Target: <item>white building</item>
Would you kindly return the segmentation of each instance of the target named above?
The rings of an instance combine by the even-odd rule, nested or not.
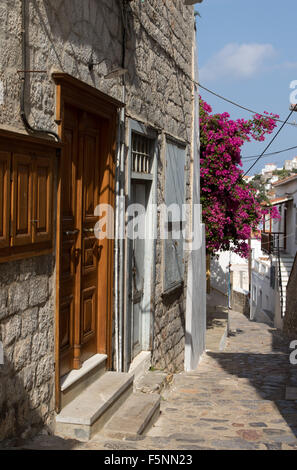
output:
[[[297,157],[295,157],[291,160],[285,160],[284,167],[285,170],[291,171],[295,169],[297,169]]]
[[[265,223],[265,231],[262,232],[262,249],[269,255],[269,259],[271,272],[271,288],[275,288],[272,296],[273,302],[272,306],[274,314],[274,323],[275,327],[282,329],[283,325],[283,320],[286,309],[286,291],[288,282],[297,250],[297,175],[294,175],[277,182],[273,185],[275,192],[275,197],[270,201],[272,205],[277,207],[281,216],[279,220],[275,219]]]
[[[263,321],[273,321],[274,303],[274,298],[275,296],[273,278],[274,272],[274,268],[271,268],[270,258],[261,251],[261,240],[253,240],[255,248],[252,251],[251,274],[251,290],[250,313],[250,317],[252,320]]]
[[[262,169],[261,174],[264,176],[268,174],[268,173],[272,173],[273,171],[277,170],[277,168],[276,164],[272,163],[265,164],[265,167]]]

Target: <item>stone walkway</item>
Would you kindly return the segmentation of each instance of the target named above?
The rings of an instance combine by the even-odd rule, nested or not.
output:
[[[230,327],[234,334],[229,337],[224,351],[209,351],[205,353],[196,372],[176,374],[172,385],[163,395],[161,416],[146,436],[126,440],[102,438],[98,436],[88,443],[80,443],[53,438],[38,438],[33,445],[34,448],[113,449],[169,449],[191,450],[196,449],[257,449],[261,450],[272,449],[297,450],[297,402],[285,400],[287,385],[297,386],[297,366],[290,366],[288,357],[290,352],[288,342],[275,330],[265,324],[251,322],[239,313],[230,312]]]

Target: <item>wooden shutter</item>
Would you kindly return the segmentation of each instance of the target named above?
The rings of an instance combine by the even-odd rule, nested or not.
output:
[[[33,242],[36,243],[50,241],[52,236],[52,206],[53,194],[52,162],[51,158],[42,157],[35,159],[34,164],[33,193],[33,218],[32,222],[33,230]]]
[[[27,245],[33,243],[33,217],[32,198],[33,182],[32,159],[29,155],[13,154],[13,164],[12,169],[13,173],[12,186],[12,219],[11,223],[12,231],[12,246]]]
[[[0,248],[4,248],[9,246],[9,241],[10,207],[10,170],[11,154],[7,152],[0,152]]]
[[[167,208],[172,204],[176,204],[180,210],[180,216],[179,220],[175,218],[170,218],[168,230],[168,239],[164,241],[164,254],[165,260],[164,264],[165,268],[163,285],[164,291],[170,290],[183,281],[184,276],[183,253],[183,241],[182,232],[179,239],[172,239],[172,231],[182,227],[182,207],[184,203],[185,195],[185,147],[167,140],[166,147],[166,162],[165,185],[165,201]]]

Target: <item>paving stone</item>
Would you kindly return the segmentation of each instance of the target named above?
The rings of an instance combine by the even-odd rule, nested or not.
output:
[[[268,425],[262,422],[255,422],[253,423],[249,423],[250,428],[251,427],[266,428],[267,426]]]
[[[278,331],[266,324],[255,325],[242,315],[231,311],[230,322],[234,330],[240,330],[240,334],[229,337],[224,351],[215,350],[204,353],[197,370],[190,373],[181,373],[175,376],[171,385],[162,392],[161,409],[161,416],[146,434],[138,439],[121,441],[116,439],[106,439],[95,437],[87,444],[73,444],[73,448],[94,449],[129,450],[133,449],[144,450],[172,449],[187,450],[297,450],[297,401],[285,399],[286,387],[292,387],[288,344]],[[47,435],[45,448],[50,448],[51,437]]]

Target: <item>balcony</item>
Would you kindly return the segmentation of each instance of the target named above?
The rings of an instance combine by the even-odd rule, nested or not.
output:
[[[286,248],[286,240],[285,233],[283,232],[261,232],[261,250],[266,253],[269,254],[276,254],[279,252],[284,252]]]

